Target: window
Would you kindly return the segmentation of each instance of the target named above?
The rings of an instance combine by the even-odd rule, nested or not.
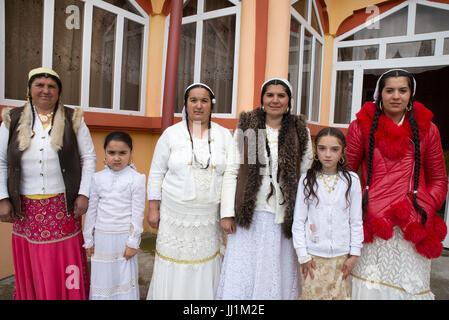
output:
[[[447,74],[436,70],[447,70],[449,49],[449,5],[425,0],[414,1],[406,1],[383,13],[378,18],[378,23],[369,25],[364,23],[335,39],[333,79],[331,109],[333,113],[330,117],[332,124],[346,126],[352,121],[364,102],[373,100],[373,93],[376,83],[375,79],[385,70],[393,68],[401,68],[411,70],[422,77],[422,82],[416,95],[429,83],[433,83],[427,89],[427,95],[421,96],[420,99],[441,98],[428,101],[432,108],[439,109],[446,108],[439,93],[442,89],[438,87]],[[440,81],[428,81],[435,78]]]
[[[236,37],[239,33],[240,1],[214,0],[190,0],[184,2],[178,62],[178,71],[176,91],[175,113],[179,114],[182,110],[184,102],[183,100],[185,88],[193,82],[202,82],[211,87],[215,94],[217,102],[214,107],[213,112],[215,116],[224,117],[232,117],[235,112],[235,103],[237,75],[236,68],[238,49],[237,45],[238,41]]]
[[[308,120],[314,122],[319,122],[321,82],[323,47],[323,34],[314,1],[306,0],[292,2],[291,12],[289,58],[288,78],[293,88],[293,94],[294,104],[292,107],[292,113],[305,115]]]
[[[96,111],[132,114],[144,114],[145,80],[146,54],[149,17],[138,5],[135,0],[109,0],[105,1],[95,0],[0,0],[0,17],[5,17],[5,25],[0,27],[0,37],[5,39],[5,45],[0,48],[0,65],[6,70],[0,77],[0,103],[8,105],[22,105],[26,99],[26,84],[29,70],[42,66],[52,68],[60,75],[63,88],[61,100],[65,105],[80,106]]]

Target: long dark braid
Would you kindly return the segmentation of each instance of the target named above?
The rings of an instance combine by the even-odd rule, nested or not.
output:
[[[279,148],[280,144],[284,141],[286,134],[287,136],[288,127],[289,113],[285,113],[283,116],[281,126],[278,137],[278,155],[279,153]],[[280,182],[280,177],[282,169],[278,161],[277,171],[277,175],[276,180],[280,187],[280,188],[282,195],[284,194],[283,189],[279,182]],[[268,139],[266,136],[265,141],[265,147],[267,152],[268,162],[268,166],[271,162],[271,152],[268,141]],[[266,200],[268,201],[271,196],[273,195],[274,191],[274,187],[272,183],[270,183],[270,192],[267,196]],[[263,128],[261,129],[266,130],[266,123],[265,125],[266,118],[266,114],[267,113],[263,112],[263,122],[262,124]],[[267,169],[271,170],[271,166]],[[270,171],[270,178],[271,176],[272,175]]]
[[[421,213],[421,223],[425,226],[427,219],[427,214],[425,210],[418,204],[417,199],[417,195],[419,184],[420,168],[421,164],[420,141],[419,132],[418,127],[414,113],[413,107],[411,107],[409,113],[409,119],[411,126],[413,134],[414,150],[414,185],[413,200],[413,204],[416,210]]]
[[[362,204],[363,216],[366,217],[367,212],[367,208],[369,200],[369,187],[371,183],[372,176],[373,162],[373,156],[375,143],[375,139],[374,135],[378,125],[378,121],[381,113],[381,109],[378,103],[376,109],[374,116],[369,135],[368,160],[368,174],[366,184],[366,188],[362,200]]]

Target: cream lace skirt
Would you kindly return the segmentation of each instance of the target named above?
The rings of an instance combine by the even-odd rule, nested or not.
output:
[[[313,271],[314,277],[313,281],[309,274],[305,280],[301,275],[303,283],[302,294],[299,300],[350,300],[351,296],[349,283],[349,276],[346,280],[342,280],[342,268],[344,263],[347,258],[347,255],[331,258],[325,258],[312,255],[312,258],[316,265],[316,269]]]
[[[403,238],[403,232],[396,226],[392,239],[386,240],[375,237],[374,242],[365,244],[361,251],[361,255],[356,265],[353,270],[352,289],[352,300],[423,300],[434,299],[434,296],[430,289],[430,282],[431,260],[417,253],[413,244]]]
[[[194,300],[201,299],[207,300],[214,299],[221,269],[222,257],[223,235],[219,220],[218,205],[193,209],[166,200],[162,201],[160,211],[161,215],[159,228],[156,243],[155,262],[147,299],[152,300],[169,299],[190,299]]]

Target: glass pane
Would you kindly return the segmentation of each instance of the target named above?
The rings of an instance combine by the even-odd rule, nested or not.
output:
[[[188,24],[183,24],[181,28],[180,43],[178,61],[177,83],[176,88],[175,113],[181,113],[184,103],[184,94],[185,88],[193,82],[194,76],[195,52],[196,30],[196,23],[192,23]]]
[[[214,107],[214,113],[232,113],[232,107],[233,78],[234,70],[234,58],[235,36],[235,29],[236,19],[235,15],[231,15],[204,21],[202,50],[201,73],[200,80],[211,87],[217,98],[217,103]]]
[[[142,58],[142,47],[144,27],[140,24],[124,18],[124,29],[123,50],[122,61],[121,80],[120,103],[120,110],[126,110],[139,111],[140,101]]]
[[[305,29],[304,37],[304,41],[303,64],[302,79],[301,102],[301,114],[305,115],[308,120],[309,118],[309,112],[310,90],[310,81],[311,69],[312,47],[312,41],[313,39],[311,34]]]
[[[410,57],[434,56],[435,40],[424,40],[422,41],[410,42],[387,44],[387,49],[386,58],[389,59]]]
[[[445,55],[449,54],[449,38],[445,38],[444,40],[444,44],[443,53]]]
[[[141,16],[141,15],[136,9],[129,1],[125,0],[102,0],[104,1],[111,4],[115,6],[123,9],[133,13],[137,15]],[[58,1],[60,0],[56,0]]]
[[[415,33],[418,34],[433,32],[445,31],[449,30],[449,11],[445,10],[417,4],[416,13]]]
[[[42,44],[43,22],[43,0],[32,1],[26,0],[5,0],[5,42],[4,46],[5,54],[5,69],[4,71],[7,76],[5,80],[5,98],[12,99],[26,100],[28,74],[31,69],[42,66]]]
[[[352,94],[353,96],[353,81],[354,79],[353,70],[347,70],[343,71],[337,71],[337,84],[335,101],[334,116],[334,123],[345,124],[349,124],[351,120]]]
[[[197,14],[197,0],[190,0],[186,2],[183,7],[183,17],[185,17]]]
[[[89,105],[92,107],[112,109],[112,95],[115,40],[116,15],[98,8],[94,7],[93,13],[92,34],[91,59],[90,82],[90,96]]]
[[[230,1],[224,0],[205,0],[205,10],[203,11],[207,12],[211,11],[225,8],[234,6]]]
[[[379,45],[371,45],[369,46],[362,46],[354,47],[338,48],[338,61],[346,61],[367,60],[374,60],[378,59],[379,51]]]
[[[311,25],[321,36],[322,34],[320,30],[319,24],[318,20],[319,21],[315,12],[315,10],[312,10],[311,21]]]
[[[407,25],[408,7],[406,7],[386,17],[379,21],[377,30],[376,28],[376,24],[370,25],[370,26],[359,31],[345,39],[345,41],[365,39],[382,38],[386,37],[399,36],[406,35],[407,29]]]
[[[322,44],[315,40],[315,57],[314,78],[313,99],[312,104],[312,108],[311,121],[318,121],[319,112],[320,108],[320,96],[321,74],[321,70],[322,48]]]
[[[308,0],[300,0],[293,4],[293,8],[303,17],[307,20],[308,16],[307,14]]]
[[[55,4],[54,37],[53,48],[53,69],[59,73],[64,88],[61,96],[61,100],[64,104],[80,106],[81,74],[82,42],[84,2],[76,0],[57,0]]]
[[[297,96],[299,76],[299,58],[300,36],[300,28],[301,26],[297,20],[292,17],[291,19],[290,28],[289,56],[288,79],[292,86],[292,96],[294,100],[292,107],[291,114],[297,114],[297,103],[298,101]]]

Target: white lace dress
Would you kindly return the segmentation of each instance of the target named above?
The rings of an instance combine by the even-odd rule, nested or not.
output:
[[[298,276],[298,266],[296,253],[294,249],[292,239],[287,239],[282,233],[282,224],[275,222],[276,195],[277,187],[275,187],[274,193],[267,203],[266,198],[270,191],[270,182],[269,171],[266,171],[262,178],[262,183],[256,199],[256,207],[249,230],[238,226],[235,233],[228,235],[227,245],[220,278],[220,282],[217,291],[217,299],[232,300],[283,300],[298,299],[300,295],[300,280]],[[273,180],[276,180],[276,175],[278,163],[278,131],[267,126],[267,133],[270,149]]]
[[[201,169],[193,163],[192,167],[196,194],[195,200],[188,202],[171,198],[163,193],[160,210],[160,221],[156,243],[156,252],[153,272],[147,299],[205,299],[214,299],[221,268],[222,258],[223,233],[219,221],[219,204],[210,201],[209,194],[212,176],[212,164],[206,169]],[[205,164],[209,155],[207,139],[194,139],[195,153],[197,158]]]
[[[375,236],[373,243],[367,243],[363,246],[360,257],[352,273],[352,300],[433,300],[434,296],[430,289],[430,282],[431,260],[417,253],[412,243],[404,239],[402,231],[396,226],[394,229],[394,235],[390,240],[384,240]]]

